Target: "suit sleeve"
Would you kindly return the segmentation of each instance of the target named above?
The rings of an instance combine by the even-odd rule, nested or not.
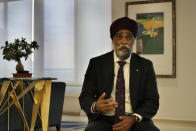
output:
[[[152,62],[151,61],[147,69],[147,73],[145,78],[146,78],[144,86],[145,86],[144,89],[144,93],[143,100],[138,107],[135,112],[136,113],[140,114],[145,119],[151,118],[156,114],[159,107],[159,96],[157,86],[156,77],[153,66]]]
[[[88,66],[85,76],[83,85],[81,93],[79,97],[79,100],[81,108],[82,109],[84,110],[89,118],[90,119],[95,119],[98,115],[98,113],[93,114],[91,111],[91,107],[94,102],[97,101],[97,94],[96,96],[97,90],[97,79],[96,75],[97,75],[96,71],[96,67],[95,60],[93,59],[91,59]]]

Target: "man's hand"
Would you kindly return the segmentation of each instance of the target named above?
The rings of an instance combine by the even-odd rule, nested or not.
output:
[[[136,120],[136,116],[132,115],[133,116],[119,116],[119,118],[121,121],[120,122],[113,125],[113,131],[129,131],[134,124],[135,124]]]
[[[108,99],[104,99],[104,98],[106,95],[105,91],[98,99],[95,105],[95,111],[100,112],[104,112],[104,113],[112,111],[116,108],[114,107],[117,107],[117,102],[116,104],[112,98]]]

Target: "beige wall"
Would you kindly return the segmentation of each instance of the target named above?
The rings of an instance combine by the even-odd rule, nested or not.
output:
[[[180,120],[187,120],[196,121],[196,76],[196,61],[194,57],[195,55],[194,53],[196,48],[196,44],[195,40],[196,34],[196,25],[195,27],[196,19],[196,10],[195,6],[196,4],[196,0],[176,0],[176,45],[177,57],[176,61],[177,67],[177,76],[175,79],[169,78],[157,78],[160,96],[160,108],[155,118],[163,119]],[[130,2],[134,0],[112,0],[112,21],[119,17],[125,16],[125,2],[129,1]]]

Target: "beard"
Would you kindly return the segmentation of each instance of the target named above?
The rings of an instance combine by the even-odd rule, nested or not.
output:
[[[113,44],[114,48],[114,50],[117,56],[120,60],[124,60],[128,58],[132,52],[132,46],[121,44],[119,45]],[[122,50],[126,50],[127,51],[122,51]]]

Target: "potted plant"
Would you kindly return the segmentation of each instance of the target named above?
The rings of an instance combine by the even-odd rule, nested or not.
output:
[[[23,59],[27,60],[28,56],[32,54],[34,50],[39,48],[39,46],[36,41],[34,41],[30,43],[27,42],[25,38],[20,38],[22,39],[15,39],[15,41],[13,43],[6,41],[4,46],[1,46],[1,49],[3,49],[3,59],[9,60],[7,61],[13,60],[17,62],[16,68],[17,74],[20,73],[28,73],[28,71],[25,71],[23,66],[21,62],[21,58],[25,58]]]

